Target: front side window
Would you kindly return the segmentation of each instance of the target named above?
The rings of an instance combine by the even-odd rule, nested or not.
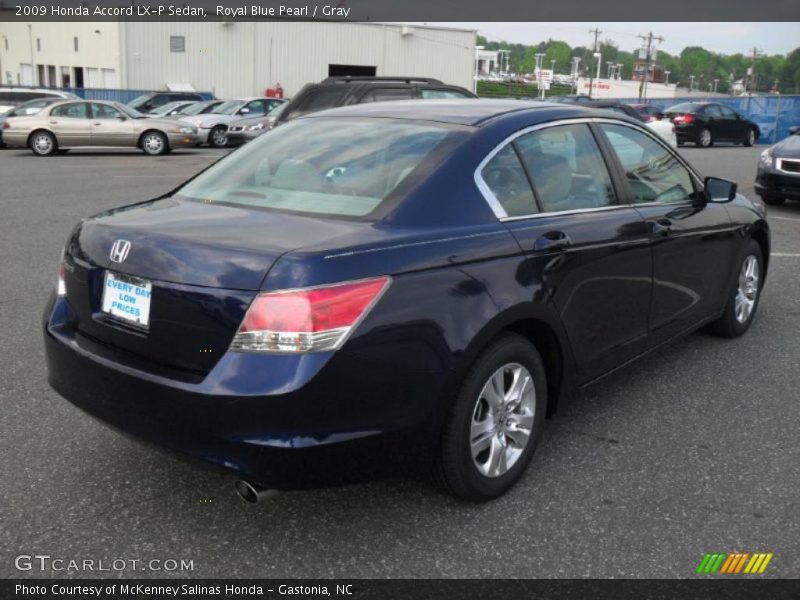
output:
[[[703,110],[703,114],[707,116],[716,117],[721,117],[722,113],[718,105],[707,105]]]
[[[553,212],[610,206],[618,203],[607,167],[588,125],[582,123],[578,124],[550,127],[527,134],[514,141],[533,184],[538,199],[544,212]]]
[[[671,203],[691,200],[696,193],[691,175],[672,152],[647,134],[626,126],[604,123],[600,125],[624,169],[627,180],[635,203]]]
[[[451,127],[376,119],[333,119],[316,118],[295,121],[280,127],[224,158],[178,191],[178,196],[199,201],[289,211],[302,214],[323,214],[346,217],[363,217],[375,210],[403,180],[424,161],[434,159],[436,149],[448,139],[456,142],[465,134]]]
[[[481,178],[497,201],[509,216],[522,216],[537,213],[538,210],[533,192],[524,169],[512,144],[507,144],[488,161],[481,171]]]
[[[51,116],[85,119],[89,118],[88,116],[87,103],[71,103],[54,107],[51,112]]]

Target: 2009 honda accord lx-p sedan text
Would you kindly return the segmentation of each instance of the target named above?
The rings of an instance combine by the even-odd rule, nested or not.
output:
[[[727,338],[743,334],[752,322],[768,265],[770,238],[763,205],[737,195],[735,183],[700,176],[656,135],[636,121],[571,105],[510,101],[440,100],[374,103],[316,113],[284,125],[230,155],[164,197],[112,210],[79,222],[65,248],[56,291],[46,309],[44,328],[50,385],[75,405],[125,432],[232,470],[243,497],[255,502],[264,488],[308,487],[356,480],[399,466],[430,464],[445,488],[459,497],[483,501],[504,493],[522,476],[542,435],[544,421],[583,385],[675,338],[707,324]]]

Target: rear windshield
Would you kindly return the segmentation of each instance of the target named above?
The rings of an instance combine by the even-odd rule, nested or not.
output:
[[[379,119],[337,119],[311,118],[290,122],[265,134],[217,163],[178,191],[177,196],[204,202],[212,202],[288,211],[304,214],[322,214],[346,217],[362,217],[372,212],[402,181],[449,137],[459,134],[446,126]]]

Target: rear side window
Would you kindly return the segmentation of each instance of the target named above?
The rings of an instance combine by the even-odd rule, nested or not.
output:
[[[416,97],[413,89],[407,88],[378,88],[370,90],[361,98],[360,103],[365,103],[386,101],[399,100],[405,100],[412,99]]]
[[[723,116],[727,118],[735,118],[738,116],[736,112],[726,106],[720,104],[719,108]]]
[[[88,118],[87,103],[71,103],[57,106],[51,111],[50,115],[59,117],[84,119]]]
[[[722,113],[719,106],[715,105],[706,105],[701,113],[707,116],[717,117],[721,117]]]
[[[362,217],[373,211],[426,159],[434,160],[435,151],[448,137],[460,135],[450,127],[378,119],[334,119],[314,118],[295,121],[278,128],[218,162],[178,191],[178,195],[194,200],[290,211],[303,214],[322,214],[338,216]]]
[[[523,216],[538,212],[536,202],[525,171],[512,144],[507,144],[481,169],[481,178],[496,200],[509,216]]]
[[[689,200],[694,196],[695,190],[690,173],[668,149],[646,134],[626,126],[603,123],[600,125],[624,169],[635,203],[647,203],[651,202],[670,203]]]
[[[313,89],[303,96],[298,98],[297,103],[282,115],[283,119],[294,118],[304,114],[315,112],[329,108],[339,106],[343,100],[348,90],[345,86],[323,86]]]
[[[461,99],[471,97],[457,90],[433,89],[421,88],[421,97],[424,99]]]
[[[515,143],[533,184],[538,199],[544,211],[554,212],[602,207],[618,204],[617,199],[606,164],[591,132],[586,124],[575,124],[547,128],[521,136]]]

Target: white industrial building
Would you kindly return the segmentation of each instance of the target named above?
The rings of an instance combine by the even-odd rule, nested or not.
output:
[[[331,75],[425,76],[473,89],[476,32],[472,30],[413,25],[285,20],[279,21],[206,22],[94,22],[30,23],[0,22],[0,72],[4,84],[156,90],[186,84],[199,91],[209,91],[222,98],[264,94],[265,89],[280,83],[287,97],[293,95],[307,82],[320,80]]]

